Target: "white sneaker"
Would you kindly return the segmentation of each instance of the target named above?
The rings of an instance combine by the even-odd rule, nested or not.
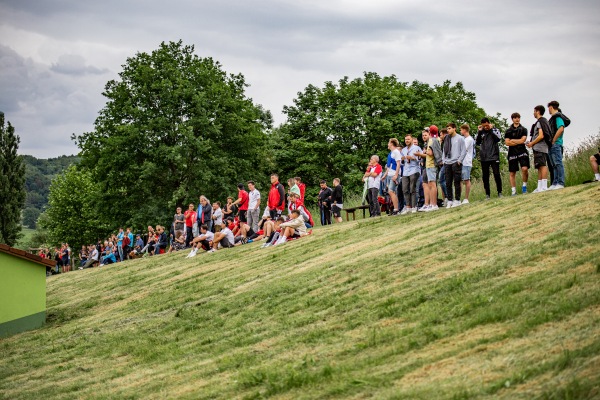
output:
[[[554,190],[557,190],[564,189],[564,186],[559,184],[557,184],[556,186],[555,184]]]
[[[452,208],[459,207],[461,204],[462,203],[458,200],[454,200],[452,203]]]
[[[429,205],[424,205],[424,206],[418,209],[417,211],[420,212],[425,212],[429,211]]]
[[[191,258],[196,256],[197,255],[197,251],[196,250],[194,251],[187,257]]]
[[[410,212],[411,212],[410,208],[405,207],[400,213],[400,215],[405,215]]]
[[[444,206],[448,209],[452,207],[453,201],[447,201],[446,206]]]
[[[436,205],[433,206],[432,205],[428,211],[435,211],[439,210],[439,207]]]
[[[412,208],[411,211],[413,213],[417,213],[417,211],[418,211],[416,207],[414,208]]]
[[[554,185],[552,185],[545,190],[554,190],[556,189],[556,185],[552,184]]]
[[[211,248],[211,249],[206,252],[208,253],[215,253],[215,249],[213,248]]]
[[[469,204],[469,200],[468,199],[464,199],[462,202],[463,206],[465,204]]]
[[[537,188],[531,193],[538,193],[543,191],[542,189],[538,187],[539,188]]]

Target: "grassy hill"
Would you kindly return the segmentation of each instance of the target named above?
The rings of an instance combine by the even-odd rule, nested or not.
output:
[[[0,340],[0,397],[9,399],[78,398],[217,398],[266,398],[299,399],[317,398],[462,399],[472,398],[579,399],[600,398],[600,248],[598,244],[600,185],[588,184],[554,192],[506,198],[433,213],[363,220],[317,229],[311,237],[263,250],[256,243],[187,260],[183,252],[48,278],[48,323],[44,328]]]

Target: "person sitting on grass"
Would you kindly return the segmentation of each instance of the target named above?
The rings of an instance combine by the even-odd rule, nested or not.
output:
[[[193,247],[191,251],[186,258],[190,258],[196,255],[198,250],[203,249],[206,251],[210,250],[214,239],[214,233],[209,230],[207,225],[205,224],[200,226],[200,232],[201,234],[197,237],[193,239],[192,243],[192,247]]]
[[[100,266],[108,265],[109,264],[116,263],[116,257],[113,250],[113,243],[109,241],[108,245],[105,250],[106,255],[105,256],[102,260],[100,264]]]
[[[176,231],[174,240],[173,241],[169,249],[168,253],[172,253],[172,252],[181,250],[186,248],[185,240],[185,236],[182,231]]]
[[[291,193],[290,196],[291,197],[290,212],[294,210],[298,210],[303,218],[305,222],[306,228],[309,229],[314,226],[314,222],[311,214],[305,206],[300,198],[300,195],[295,193]]]
[[[95,245],[90,245],[88,248],[89,255],[88,259],[85,264],[78,268],[81,270],[94,266],[92,265],[99,260],[99,253]]]
[[[268,247],[273,245],[277,242],[280,237],[281,233],[281,224],[285,222],[285,216],[280,216],[274,221],[271,220],[265,221],[264,228],[264,235],[266,238],[266,242],[260,247],[263,248]]]
[[[234,235],[229,226],[233,224],[233,219],[230,217],[223,221],[221,227],[221,231],[214,235],[212,247],[208,252],[213,254],[219,247],[224,248],[229,248],[233,247],[235,242]]]
[[[147,244],[142,248],[141,252],[141,254],[142,252],[144,257],[149,255],[152,251],[154,248],[155,243],[156,245],[156,240],[157,236],[155,231],[153,227],[149,226],[148,227],[148,237]]]
[[[282,229],[282,233],[277,241],[275,245],[283,244],[284,243],[291,238],[295,239],[304,236],[308,234],[304,219],[301,214],[300,210],[296,209],[291,212],[291,219],[287,222],[282,223],[280,226]]]
[[[157,225],[156,230],[156,231],[158,235],[154,249],[153,255],[159,255],[161,249],[165,250],[167,246],[168,242],[167,240],[167,236],[165,233],[164,227]]]

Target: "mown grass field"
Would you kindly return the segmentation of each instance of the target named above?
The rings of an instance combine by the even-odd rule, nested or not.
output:
[[[598,241],[600,185],[588,184],[553,192],[505,198],[432,213],[362,220],[318,229],[309,237],[274,248],[260,249],[256,243],[187,260],[182,252],[48,278],[48,321],[44,328],[0,340],[0,397],[8,399],[82,398],[295,399],[409,399],[585,399],[600,398],[600,248]]]

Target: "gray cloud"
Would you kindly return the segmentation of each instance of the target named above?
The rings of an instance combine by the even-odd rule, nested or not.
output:
[[[599,126],[593,116],[600,105],[596,95],[600,84],[600,27],[596,22],[600,4],[590,0],[571,1],[566,11],[564,2],[553,0],[538,5],[511,0],[503,2],[441,1],[418,2],[377,1],[368,3],[355,1],[299,2],[270,0],[261,2],[233,1],[227,3],[187,1],[132,1],[81,2],[72,0],[48,2],[5,0],[0,5],[0,107],[20,121],[24,151],[27,137],[42,132],[55,140],[91,129],[94,119],[104,102],[100,94],[107,80],[115,78],[128,57],[139,51],[152,51],[162,41],[183,39],[185,44],[194,44],[198,55],[218,59],[229,73],[244,73],[249,84],[248,94],[273,112],[277,122],[283,122],[282,107],[291,104],[294,97],[309,84],[321,85],[327,80],[336,81],[344,76],[357,77],[364,71],[374,71],[382,75],[394,74],[404,81],[420,80],[434,85],[445,80],[462,81],[467,89],[476,93],[480,104],[490,113],[501,112],[506,116],[515,110],[526,116],[534,105],[557,99],[573,120],[566,139],[567,144],[597,131]]]

